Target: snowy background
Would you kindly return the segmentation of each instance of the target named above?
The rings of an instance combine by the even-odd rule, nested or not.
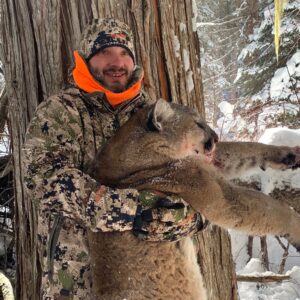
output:
[[[209,1],[201,0],[197,1],[198,9],[198,33],[201,41],[202,69],[207,120],[223,140],[233,140],[256,141],[268,144],[294,146],[300,146],[300,51],[299,47],[300,25],[300,1],[287,1],[281,20],[280,56],[277,63],[274,46],[274,1]],[[262,251],[260,237],[253,237],[252,256],[249,256],[247,247],[249,243],[248,236],[231,230],[233,257],[238,275],[262,276],[273,275],[288,275],[290,278],[281,282],[264,283],[254,282],[238,282],[240,300],[293,300],[300,299],[300,255],[284,238],[280,238],[280,242],[274,237],[268,236],[266,240],[266,248]],[[278,189],[292,189],[299,197],[300,191],[300,170],[277,171],[257,169],[245,175],[241,180],[246,183],[255,182],[264,193],[269,194]],[[264,263],[264,257],[267,253],[268,267]],[[282,248],[288,246],[287,252]]]

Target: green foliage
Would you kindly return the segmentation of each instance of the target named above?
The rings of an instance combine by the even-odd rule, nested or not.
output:
[[[73,275],[69,273],[67,269],[62,269],[58,271],[58,278],[62,285],[64,289],[68,290],[72,290],[74,284],[74,280],[72,276]]]

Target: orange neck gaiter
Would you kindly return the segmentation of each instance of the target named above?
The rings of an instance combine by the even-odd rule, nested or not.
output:
[[[75,82],[77,86],[86,92],[90,93],[95,92],[103,92],[106,96],[109,103],[114,107],[133,98],[138,95],[140,91],[143,78],[143,72],[141,75],[140,79],[126,90],[120,93],[115,93],[103,87],[100,83],[96,81],[92,75],[89,70],[86,62],[77,51],[74,51],[75,63],[75,67],[72,74]]]

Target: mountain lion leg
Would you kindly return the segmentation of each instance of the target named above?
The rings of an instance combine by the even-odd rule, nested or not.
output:
[[[295,247],[300,251],[300,215],[296,213],[293,209],[286,204],[272,198],[258,191],[248,189],[241,187],[231,185],[224,181],[220,183],[224,197],[223,201],[216,201],[216,205],[208,206],[205,212],[207,214],[207,218],[219,225],[228,228],[233,228],[239,230],[245,231],[250,234],[257,235],[263,235],[268,234],[289,236],[287,237]]]
[[[241,173],[255,167],[259,167],[264,170],[269,167],[271,168],[284,170],[287,169],[300,167],[300,147],[292,147],[268,145],[254,142],[220,142],[216,144],[216,149],[213,155],[213,162],[216,168],[220,170],[225,175],[227,179],[234,177],[238,177]]]
[[[300,245],[300,215],[287,205],[276,200],[260,192],[232,185],[216,175],[214,171],[200,161],[190,160],[177,162],[170,166],[168,171],[164,176],[160,176],[156,178],[152,177],[146,182],[139,186],[138,189],[153,188],[165,192],[175,193],[179,195],[186,201],[196,210],[201,213],[211,222],[222,227],[240,230],[256,235],[274,234],[277,235],[288,235],[293,244]]]

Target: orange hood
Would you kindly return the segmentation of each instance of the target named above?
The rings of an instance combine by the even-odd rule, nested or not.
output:
[[[97,92],[101,92],[105,94],[107,99],[110,104],[114,107],[133,98],[138,95],[140,91],[142,83],[143,77],[143,71],[140,77],[137,82],[136,82],[123,92],[119,93],[115,93],[105,88],[98,82],[94,78],[90,72],[86,62],[78,52],[79,51],[74,51],[75,63],[75,67],[72,74],[75,82],[79,88],[83,90],[88,93]]]

